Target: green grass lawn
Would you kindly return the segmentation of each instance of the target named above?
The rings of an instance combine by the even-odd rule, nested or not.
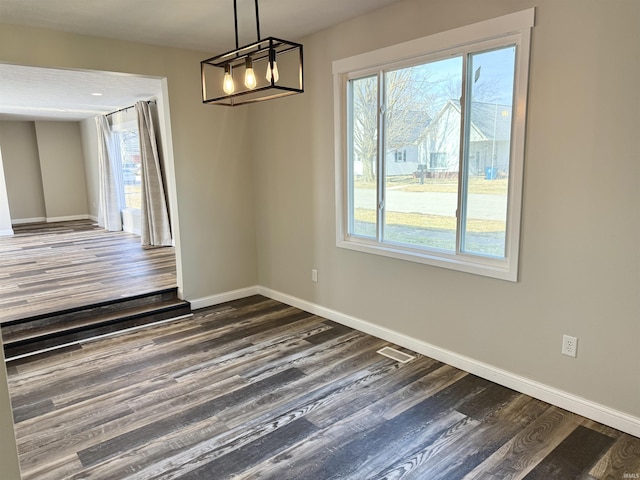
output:
[[[412,176],[394,176],[387,178],[386,187],[399,191],[416,192],[457,193],[458,187],[458,178],[428,178],[421,184],[419,179]],[[508,179],[503,178],[492,180],[487,180],[483,177],[471,177],[469,180],[469,193],[476,194],[506,195],[508,183]],[[355,188],[372,189],[376,188],[375,182],[367,182],[355,181]]]
[[[141,209],[141,185],[125,185],[125,199],[127,208],[134,208]]]
[[[452,217],[425,214],[394,212],[386,212],[386,224],[391,225],[420,228],[424,228],[455,231],[456,227],[456,219]],[[506,227],[505,221],[488,220],[470,219],[467,224],[467,232],[480,233],[489,233],[504,232]],[[372,209],[355,209],[354,220],[363,222],[376,224],[376,211]]]
[[[392,212],[387,214],[387,220],[385,228],[385,242],[404,244],[412,246],[455,252],[456,233],[455,228],[455,219],[449,217]],[[465,238],[465,252],[469,253],[499,257],[504,256],[504,222],[474,220],[469,222]],[[375,210],[357,209],[355,218],[354,233],[358,235],[376,238]]]

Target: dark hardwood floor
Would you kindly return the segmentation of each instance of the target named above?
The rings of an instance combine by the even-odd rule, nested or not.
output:
[[[150,292],[176,286],[175,252],[173,248],[142,249],[138,236],[122,232],[107,232],[87,220],[66,222],[20,225],[14,226],[15,235],[11,237],[0,237],[0,322],[8,321]]]
[[[257,296],[199,311],[193,317],[174,320],[103,339],[83,341],[76,345],[6,363],[24,479],[313,479],[563,479],[619,479],[640,477],[640,440],[420,355],[404,365],[376,353],[388,343],[269,299]],[[141,294],[176,286],[174,249],[142,250],[136,236],[99,230],[91,221],[15,226],[15,237],[0,237],[0,322]]]
[[[199,311],[192,317],[7,363],[23,479],[291,479],[448,479],[635,479],[640,472],[640,440],[420,355],[404,365],[375,352],[389,343],[258,295]]]

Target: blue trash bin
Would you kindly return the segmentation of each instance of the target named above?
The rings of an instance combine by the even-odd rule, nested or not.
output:
[[[495,180],[497,177],[497,167],[485,167],[485,179],[488,180]]]

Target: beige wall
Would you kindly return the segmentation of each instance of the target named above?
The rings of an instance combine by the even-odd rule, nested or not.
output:
[[[5,480],[20,480],[20,474],[16,444],[13,429],[13,418],[10,407],[10,400],[7,383],[7,375],[4,358],[4,351],[0,347],[0,465],[2,469],[2,478]]]
[[[256,284],[257,279],[254,217],[248,142],[246,138],[247,109],[212,108],[201,103],[199,62],[212,52],[205,53],[135,44],[127,42],[0,24],[0,61],[27,65],[123,72],[166,78],[168,104],[165,111],[170,111],[171,144],[175,169],[176,195],[179,201],[180,234],[177,239],[178,259],[182,266],[184,296],[191,300]]]
[[[69,217],[86,215],[88,210],[83,156],[79,123],[73,122],[37,121],[35,127],[39,153],[46,212],[48,221]]]
[[[83,154],[88,214],[95,219],[98,219],[99,190],[98,152],[97,147],[97,134],[94,117],[80,121],[80,130],[82,149]]]
[[[18,220],[39,219],[41,221],[46,217],[46,213],[40,168],[38,147],[34,123],[23,121],[0,121],[0,145],[2,149],[6,180],[6,185],[12,220]]]
[[[633,0],[482,0],[407,0],[304,39],[306,94],[252,107],[250,128],[256,134],[252,153],[255,189],[259,284],[353,316],[640,418],[640,187],[637,137],[640,130],[640,40],[639,36],[640,2]],[[520,282],[513,283],[337,248],[335,242],[335,226],[332,61],[445,30],[532,7],[538,7],[532,42],[520,268]],[[560,355],[563,333],[579,337],[578,359]],[[319,283],[311,283],[310,269],[319,270]]]
[[[41,221],[45,219],[52,220],[69,217],[86,215],[88,211],[85,182],[84,163],[79,122],[53,122],[1,121],[0,126],[0,143],[3,149],[7,189],[12,221]]]
[[[633,0],[609,2],[594,0],[407,0],[305,39],[306,94],[246,108],[220,109],[200,104],[199,63],[207,54],[10,26],[0,26],[0,61],[45,66],[107,70],[167,77],[171,138],[180,224],[178,248],[186,297],[191,299],[260,284],[363,319],[630,414],[640,418],[640,350],[636,347],[640,332],[640,233],[637,146],[639,91],[636,86],[640,73],[637,26],[640,4]],[[537,5],[537,24],[533,35],[520,280],[517,284],[335,248],[335,226],[332,88],[331,61],[525,8]],[[579,355],[576,360],[559,355],[563,332],[580,337]],[[0,434],[0,451],[14,440],[5,428]],[[0,395],[0,414],[8,418],[9,402]],[[319,284],[310,282],[310,268],[319,269]]]
[[[175,195],[170,191],[173,199],[178,198],[179,235],[176,239],[178,262],[181,268],[183,295],[190,300],[253,285],[257,282],[254,213],[248,143],[246,138],[248,115],[247,108],[230,109],[207,106],[201,103],[199,62],[213,52],[206,53],[164,48],[8,25],[0,25],[0,61],[27,65],[125,72],[166,78],[168,105],[163,109],[170,117],[171,138],[168,144],[174,154],[170,163],[176,167],[170,176],[175,178]],[[0,450],[14,442],[11,432],[4,429],[0,432]],[[0,411],[5,416],[10,407],[6,399],[0,399]]]
[[[3,164],[1,142],[0,145],[0,236],[8,236],[13,234],[9,204],[6,188],[6,184]]]

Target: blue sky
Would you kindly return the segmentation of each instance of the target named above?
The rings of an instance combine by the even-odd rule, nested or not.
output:
[[[508,47],[472,55],[470,68],[472,69],[472,82],[475,77],[475,72],[480,68],[479,79],[474,84],[474,94],[478,90],[489,88],[499,104],[511,105],[513,89],[513,69],[515,57],[515,47]],[[414,67],[416,74],[420,75],[424,71],[429,89],[434,89],[436,94],[441,97],[438,103],[443,104],[450,98],[461,95],[459,91],[453,87],[461,85],[462,71],[462,56],[445,59]]]

